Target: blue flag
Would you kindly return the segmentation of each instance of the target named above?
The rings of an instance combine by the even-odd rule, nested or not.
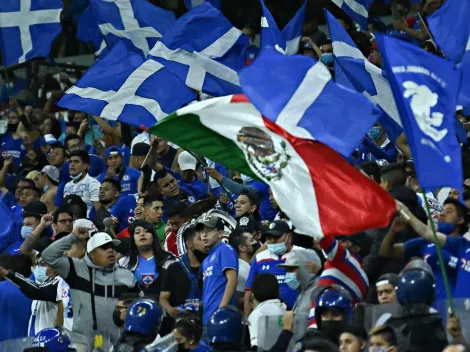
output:
[[[245,53],[249,45],[247,36],[237,29],[217,10],[206,2],[199,5],[181,17],[177,21],[151,50],[148,57],[157,60],[170,70],[191,88],[213,96],[220,96],[241,93],[238,73],[245,65]]]
[[[119,42],[124,42],[128,50],[139,54],[146,58],[149,51],[175,21],[175,16],[173,12],[165,10],[153,5],[145,0],[107,1],[98,0],[91,0],[90,5],[95,15],[99,27],[106,40],[107,45],[111,48]]]
[[[470,1],[447,0],[442,7],[427,18],[429,29],[433,35],[437,44],[447,58],[455,62],[459,67],[462,72],[462,83],[459,96],[459,103],[465,107],[470,109],[470,27],[469,23],[470,13]]]
[[[11,211],[4,202],[0,200],[0,217],[2,220],[2,225],[0,231],[0,254],[4,252],[6,248],[13,243],[21,239],[20,235],[21,225],[20,221],[15,221],[15,218]]]
[[[376,34],[376,38],[380,48],[384,68],[390,80],[397,105],[399,109],[408,143],[411,149],[418,178],[421,188],[428,190],[433,190],[440,187],[454,187],[461,190],[463,184],[462,171],[461,150],[457,140],[454,122],[457,97],[460,85],[460,73],[455,64],[451,61],[443,59],[409,43],[381,35]]]
[[[205,2],[207,2],[211,3],[211,5],[219,10],[221,10],[222,0],[184,0],[185,5],[188,10],[190,10],[195,7]]]
[[[335,67],[339,66],[341,68],[340,75],[336,78],[342,80],[337,83],[347,86],[352,85],[357,91],[362,93],[382,108],[384,115],[381,120],[382,125],[390,139],[395,142],[397,137],[402,133],[402,128],[400,118],[390,85],[382,70],[368,61],[362,54],[346,31],[331,13],[325,10],[325,14],[330,32],[335,60]],[[347,78],[348,82],[346,85],[345,78]],[[382,124],[383,120],[386,124]]]
[[[317,140],[329,146],[345,156],[349,156],[365,135],[378,119],[381,113],[377,106],[361,94],[336,84],[332,79],[328,69],[320,62],[308,57],[298,55],[292,56],[284,56],[272,48],[265,48],[254,62],[240,73],[240,78],[244,93],[263,115],[296,137]]]
[[[52,43],[56,37],[62,30],[62,26],[60,22],[60,16],[63,6],[61,0],[0,0],[0,46],[2,54],[4,66],[16,65],[37,57],[48,57]]]
[[[118,43],[107,56],[93,65],[78,82],[65,93],[58,105],[65,108],[81,111],[108,119],[120,121],[138,127],[144,126],[148,128],[154,125],[158,120],[175,111],[184,105],[196,99],[196,95],[192,92],[175,76],[159,63],[153,60],[146,60],[139,55],[128,51],[123,43]]]
[[[97,58],[101,58],[105,56],[109,51],[104,38],[100,30],[95,16],[92,8],[88,7],[83,13],[80,18],[77,31],[76,38],[84,42],[91,42],[95,49],[95,55]]]
[[[302,34],[305,17],[306,6],[305,2],[285,27],[282,31],[280,31],[273,17],[265,5],[263,0],[260,0],[262,8],[261,29],[261,48],[271,46],[275,48],[280,52],[286,55],[292,55],[297,54]]]
[[[362,30],[368,29],[368,11],[374,0],[332,0],[333,4],[334,3],[346,13],[351,19],[359,24]]]

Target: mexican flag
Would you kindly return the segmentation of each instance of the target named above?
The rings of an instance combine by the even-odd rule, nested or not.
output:
[[[335,151],[321,143],[294,137],[272,122],[262,116],[244,95],[232,95],[199,102],[183,108],[159,121],[149,132],[178,145],[187,150],[206,157],[229,168],[262,180],[270,186],[278,204],[290,219],[298,232],[320,239],[324,236],[353,234],[367,229],[384,227],[389,224],[396,211],[396,205],[392,197],[379,186],[350,165]]]

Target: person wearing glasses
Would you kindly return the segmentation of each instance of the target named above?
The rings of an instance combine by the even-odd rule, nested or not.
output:
[[[53,213],[53,221],[52,226],[54,231],[54,235],[65,232],[69,235],[72,231],[73,227],[73,215],[71,211],[66,207],[61,207]]]

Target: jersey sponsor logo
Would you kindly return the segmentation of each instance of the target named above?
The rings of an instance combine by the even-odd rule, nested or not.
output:
[[[124,175],[122,179],[124,181],[129,181],[130,179],[130,177],[128,175]]]
[[[213,274],[213,266],[209,266],[203,273],[203,280],[204,280],[208,277],[212,276]]]
[[[68,297],[68,293],[69,293],[67,288],[62,288],[62,298],[64,299]]]
[[[150,285],[155,281],[155,277],[154,274],[142,274],[142,282],[145,286],[149,286]]]
[[[270,269],[270,265],[262,265],[262,268],[260,269],[265,270],[269,270]]]

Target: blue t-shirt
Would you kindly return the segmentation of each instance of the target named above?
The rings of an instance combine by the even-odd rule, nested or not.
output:
[[[121,232],[126,228],[130,226],[130,224],[134,221],[135,217],[136,199],[136,195],[130,194],[119,199],[116,204],[112,207],[110,211],[112,216],[116,218],[120,222],[117,229],[117,233]]]
[[[260,199],[260,206],[259,213],[260,211],[261,220],[273,221],[275,217],[278,212],[276,209],[271,206],[269,199],[269,186],[262,182],[257,180],[253,180],[248,182],[247,186],[255,188]]]
[[[274,275],[278,280],[280,297],[282,301],[286,304],[289,310],[292,309],[297,298],[298,291],[292,289],[287,285],[285,277],[286,275],[286,270],[281,267],[277,267],[277,265],[285,263],[289,253],[286,253],[281,256],[274,255],[269,252],[268,249],[257,254],[252,262],[246,283],[245,290],[251,290],[254,278],[258,273],[270,274]]]
[[[443,279],[438,260],[436,248],[435,244],[429,242],[421,238],[415,238],[404,243],[405,253],[406,260],[408,260],[412,257],[421,257],[432,267],[436,282],[436,301],[443,300],[447,298]],[[457,278],[457,271],[458,257],[453,255],[447,251],[443,250],[442,253],[450,286],[452,291],[454,290]]]
[[[203,291],[202,295],[203,315],[203,323],[205,326],[213,313],[218,309],[223,297],[227,283],[227,279],[225,273],[226,270],[231,269],[236,270],[238,275],[238,258],[237,254],[233,248],[222,242],[213,247],[209,252],[208,257],[202,262],[203,278]],[[230,304],[236,304],[235,297],[234,294]]]
[[[191,352],[210,352],[213,350],[201,340],[196,348],[188,350]]]
[[[147,259],[143,257],[139,256],[138,259],[138,264],[134,274],[137,280],[139,285],[146,286],[148,287],[155,282],[160,274],[156,271],[156,262],[154,257]]]
[[[180,194],[183,193],[187,195],[184,199],[180,199],[179,196],[170,198],[171,197],[163,197],[164,212],[163,213],[163,220],[166,224],[167,220],[167,215],[166,213],[169,207],[175,204],[181,203],[182,201],[186,203],[186,207],[188,207],[193,204],[197,202],[199,199],[194,189],[191,187],[184,184],[179,181],[177,181],[179,185],[180,189]]]
[[[15,139],[12,137],[11,133],[4,135],[1,141],[0,152],[2,157],[4,158],[8,156],[13,156],[14,160],[17,165],[21,165],[21,158],[26,155],[26,151],[23,140],[21,138]]]
[[[23,208],[18,203],[14,205],[10,208],[10,209],[13,215],[16,219],[22,219]]]
[[[31,308],[32,300],[26,297],[17,286],[8,281],[2,281],[0,284],[0,321],[3,322],[3,326],[0,330],[0,342],[5,340],[22,338],[28,336],[28,325],[31,312]]]
[[[205,199],[209,198],[208,195],[208,185],[203,182],[196,177],[195,181],[190,182],[182,181],[184,180],[179,181],[180,185],[184,185],[193,189],[198,199]]]
[[[134,168],[126,168],[126,169],[120,182],[121,190],[120,197],[130,195],[128,194],[133,194],[137,193],[138,180],[140,179],[141,172]],[[102,172],[96,179],[102,184],[106,177],[106,172]],[[118,175],[112,178],[118,181],[119,177]]]
[[[102,173],[106,171],[106,168],[104,162],[99,156],[92,154],[89,155],[90,159],[90,164],[89,168],[88,173],[91,177],[96,177],[100,175]],[[64,163],[64,164],[61,169],[60,174],[61,179],[60,177],[61,182],[68,182],[71,180],[70,175],[69,167],[70,163],[70,159]]]
[[[13,207],[13,206],[17,205],[17,202],[15,197],[13,193],[8,191],[5,195],[2,196],[2,202],[9,208]]]
[[[459,261],[457,268],[457,279],[455,287],[453,294],[453,298],[466,298],[470,296],[469,290],[470,284],[470,242],[463,237],[452,237],[448,236],[446,239],[446,244],[443,249],[443,251],[448,251],[452,255],[458,257]]]

